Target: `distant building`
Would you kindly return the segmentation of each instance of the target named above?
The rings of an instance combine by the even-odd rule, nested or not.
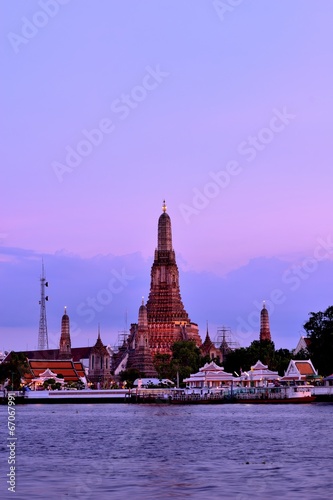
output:
[[[286,369],[285,374],[281,379],[281,381],[288,382],[301,382],[306,383],[309,379],[313,379],[318,377],[318,371],[314,367],[310,359],[308,360],[290,360],[287,370]]]
[[[217,347],[215,345],[213,341],[211,340],[208,329],[208,325],[207,327],[206,336],[204,342],[201,344],[200,349],[202,356],[209,356],[209,358],[213,360],[214,358],[217,362],[221,362],[222,357],[221,350]]]
[[[102,342],[100,336],[100,331],[98,331],[98,336],[97,340],[95,344],[90,351],[88,377],[90,381],[96,384],[100,384],[102,386],[108,386],[111,381],[111,373],[110,371],[111,357],[109,352]]]
[[[148,319],[147,314],[147,309],[142,300],[139,310],[138,324],[132,325],[132,330],[131,337],[129,341],[130,348],[127,366],[127,369],[131,368],[137,370],[146,376],[144,377],[157,377],[157,373],[153,363],[153,359],[149,343]]]
[[[85,384],[87,383],[85,371],[81,362],[75,362],[72,360],[48,360],[44,359],[38,360],[28,359],[29,370],[23,378],[25,384],[33,384],[35,388],[42,385],[45,380],[53,378],[58,382],[58,376],[60,375],[64,378],[59,380],[63,383],[78,382],[80,381]]]
[[[260,342],[267,341],[271,341],[271,337],[269,321],[269,316],[268,312],[266,308],[265,302],[264,301],[260,316]]]
[[[276,372],[269,370],[267,365],[265,365],[258,360],[256,364],[252,366],[250,372],[242,372],[240,376],[235,377],[230,373],[224,371],[222,367],[213,362],[207,363],[195,374],[191,374],[189,378],[183,380],[189,389],[217,389],[224,386],[267,387],[268,384],[278,380],[279,378],[278,372]]]
[[[233,349],[229,346],[225,336],[225,330],[223,327],[223,336],[220,344],[219,345],[211,340],[207,326],[206,336],[204,342],[201,344],[200,349],[202,356],[209,356],[210,360],[215,360],[216,362],[221,363],[225,360],[229,352]]]
[[[301,336],[296,347],[293,351],[293,354],[296,355],[300,352],[303,351],[307,354],[308,354],[308,350],[311,340],[311,339],[305,336]]]
[[[70,321],[66,308],[61,320],[61,332],[59,344],[59,349],[47,349],[27,351],[21,351],[27,358],[30,370],[27,376],[27,381],[37,378],[48,369],[57,374],[61,373],[64,377],[65,381],[72,382],[77,381],[86,376],[89,381],[107,385],[111,382],[111,358],[110,349],[103,344],[100,338],[100,332],[94,346],[90,347],[84,347],[72,348],[70,334]],[[3,359],[3,363],[11,361],[11,352]]]
[[[189,389],[201,389],[199,390],[208,389],[216,389],[223,386],[230,386],[233,384],[234,378],[232,374],[224,371],[223,367],[218,366],[214,361],[207,363],[200,369],[198,373],[192,374],[188,378],[184,379],[184,381]]]
[[[241,375],[238,380],[243,386],[251,386],[255,387],[260,386],[267,386],[267,384],[280,379],[279,375],[277,371],[272,371],[268,369],[268,365],[264,365],[259,359],[255,365],[251,366],[250,372],[242,371]]]
[[[66,308],[65,306],[64,315],[62,316],[61,325],[61,333],[59,347],[59,358],[62,359],[70,359],[71,357],[71,347],[70,330],[70,326],[69,317],[68,317]]]

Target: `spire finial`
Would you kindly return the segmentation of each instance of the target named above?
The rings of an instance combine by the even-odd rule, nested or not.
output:
[[[266,309],[265,299],[264,301],[263,299],[263,309]]]
[[[142,305],[144,305],[144,297],[142,295]]]
[[[67,306],[64,306],[64,314],[67,315]]]
[[[163,203],[162,207],[163,213],[165,213],[167,209],[166,203],[164,199],[163,201]]]
[[[98,339],[100,339],[100,323],[98,323]]]

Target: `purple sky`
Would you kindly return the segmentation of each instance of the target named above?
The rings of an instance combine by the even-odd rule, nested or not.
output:
[[[111,1],[103,0],[17,0],[3,3],[1,21],[2,114],[1,133],[2,141],[0,253],[0,349],[23,349],[36,347],[38,337],[40,268],[43,255],[50,286],[47,311],[50,336],[57,344],[63,305],[67,305],[73,325],[73,346],[94,342],[99,321],[104,342],[114,344],[124,326],[136,321],[142,295],[148,297],[151,267],[157,235],[157,223],[164,197],[173,223],[173,241],[180,270],[181,291],[185,307],[204,335],[206,319],[213,338],[219,325],[228,325],[241,345],[247,345],[258,336],[257,312],[263,299],[271,302],[271,333],[277,347],[295,347],[309,313],[332,305],[333,248],[331,139],[333,115],[332,89],[333,7],[331,0],[290,0],[228,2],[181,0]],[[99,309],[87,314],[87,298],[98,298]],[[118,292],[110,296],[109,281],[120,274]],[[222,4],[230,6],[224,13]]]

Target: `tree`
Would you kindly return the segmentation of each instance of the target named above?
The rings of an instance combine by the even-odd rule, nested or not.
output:
[[[160,379],[173,379],[174,374],[173,369],[171,365],[171,355],[167,354],[157,353],[154,358],[154,365],[158,375],[159,380]]]
[[[292,352],[287,349],[282,348],[275,351],[274,354],[272,361],[268,365],[269,369],[273,370],[274,371],[278,371],[279,375],[283,376],[285,372],[286,371],[290,361],[293,357]]]
[[[249,347],[237,349],[228,354],[224,363],[224,368],[227,372],[240,374],[240,370],[247,371],[259,360],[264,364],[267,365],[270,370],[278,371],[279,375],[283,376],[286,369],[292,356],[292,353],[286,349],[275,350],[275,346],[273,342],[266,340],[268,341],[253,341]]]
[[[59,390],[61,389],[61,385],[58,381],[57,383],[54,378],[48,378],[50,379],[46,379],[43,384],[44,389],[49,390]]]
[[[143,377],[144,375],[143,373],[138,370],[134,368],[129,368],[129,369],[121,371],[119,375],[120,375],[120,377],[121,381],[126,382],[126,386],[129,388],[132,388],[135,380]]]
[[[200,349],[196,345],[194,341],[176,341],[171,347],[172,354],[171,367],[173,375],[173,380],[176,381],[177,376],[177,372],[178,372],[181,383],[184,379],[189,377],[191,373],[195,373],[198,372],[199,368],[204,365],[204,358],[202,357]]]
[[[180,385],[184,385],[182,382],[184,378],[188,378],[190,374],[198,371],[200,367],[204,365],[210,359],[206,357],[202,357],[200,349],[196,345],[194,341],[176,341],[171,347],[172,354],[155,354],[154,363],[159,379],[168,378],[175,382],[177,379],[177,372],[179,375]]]
[[[333,306],[329,306],[325,311],[313,312],[309,313],[310,319],[304,324],[304,328],[310,340],[308,348],[309,355],[315,367],[321,375],[327,376],[333,373]]]
[[[308,360],[310,356],[308,350],[309,349],[301,349],[301,350],[297,352],[298,353],[293,355],[293,359],[298,360]]]
[[[21,380],[26,374],[30,372],[29,364],[28,364],[26,356],[24,353],[19,353],[12,351],[11,354],[10,361],[1,363],[0,366],[0,382],[3,383],[6,379],[10,380],[9,390],[19,390],[21,384]]]

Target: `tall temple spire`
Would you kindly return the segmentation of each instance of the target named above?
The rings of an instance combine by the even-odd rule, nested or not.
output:
[[[167,207],[164,200],[162,208],[163,212],[159,218],[158,225],[158,242],[157,251],[172,251],[172,239],[171,220],[169,216],[166,212]]]
[[[61,334],[59,348],[59,357],[63,359],[70,359],[71,357],[71,349],[70,328],[70,324],[69,317],[67,313],[67,309],[65,305],[64,312],[61,322]]]
[[[157,373],[153,363],[152,353],[149,344],[149,336],[147,312],[146,306],[142,303],[139,308],[138,323],[136,326],[134,334],[135,338],[135,348],[130,351],[127,367],[138,370],[144,377],[157,377]]]
[[[151,280],[150,291],[147,303],[147,313],[149,329],[149,344],[154,356],[157,352],[166,353],[171,353],[171,346],[175,341],[184,340],[194,340],[197,345],[201,345],[201,340],[198,331],[198,326],[190,321],[188,314],[185,309],[181,298],[179,282],[179,273],[174,250],[172,244],[172,237],[171,220],[169,215],[166,211],[167,208],[164,200],[162,208],[163,213],[159,216],[158,223],[158,241],[154,256],[154,261],[151,270]]]
[[[266,308],[265,301],[263,301],[263,307],[261,311],[260,320],[260,340],[261,342],[266,341],[271,341],[270,327],[269,322],[269,317],[268,312]]]
[[[148,329],[148,324],[147,309],[143,302],[142,303],[139,309],[138,325],[139,329],[146,330]]]
[[[48,287],[48,283],[46,280],[43,259],[42,261],[42,272],[40,280],[41,290],[41,297],[39,302],[40,306],[39,334],[38,335],[38,349],[43,350],[49,348],[48,341],[47,323],[46,312],[46,301],[48,301],[48,296],[45,295],[45,288]]]
[[[179,283],[179,273],[175,257],[175,253],[172,247],[171,219],[164,209],[158,220],[158,245],[155,251],[154,261],[151,271],[151,284],[150,291],[147,303],[148,322],[161,322],[166,323],[172,321],[176,321],[189,322],[188,315],[184,308],[180,294]]]

